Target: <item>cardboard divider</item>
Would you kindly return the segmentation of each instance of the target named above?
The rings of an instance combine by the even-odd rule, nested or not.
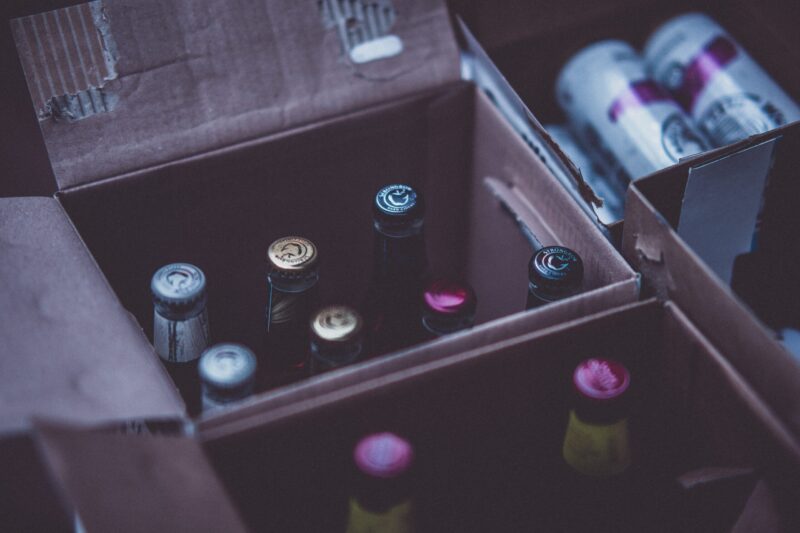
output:
[[[238,341],[258,349],[264,326],[267,269],[266,248],[271,241],[286,234],[306,235],[319,245],[321,260],[321,300],[359,306],[368,284],[372,265],[371,195],[384,183],[406,181],[420,188],[427,198],[426,239],[432,274],[464,274],[478,293],[478,324],[484,324],[524,309],[527,287],[527,263],[533,251],[515,222],[483,182],[489,175],[513,184],[531,212],[545,220],[552,233],[545,238],[576,249],[585,260],[585,292],[564,302],[563,313],[529,313],[531,317],[569,318],[636,299],[638,291],[634,274],[483,96],[470,85],[459,83],[445,90],[376,107],[230,149],[106,181],[63,191],[58,197],[120,299],[149,334],[152,328],[152,303],[148,288],[151,274],[164,263],[187,260],[203,268],[209,280],[209,308],[212,342]],[[519,314],[516,327],[494,325],[495,335],[507,335],[538,323]],[[481,334],[462,336],[476,343]]]
[[[565,427],[572,369],[582,359],[596,356],[615,357],[630,368],[636,401],[631,419],[635,462],[634,474],[647,481],[632,501],[618,502],[626,524],[636,531],[704,531],[729,529],[742,511],[754,481],[726,482],[731,476],[719,475],[718,496],[713,506],[692,505],[695,492],[679,490],[678,476],[705,467],[724,467],[735,473],[754,467],[790,499],[800,477],[800,446],[778,438],[784,429],[749,386],[675,306],[648,301],[440,359],[437,366],[420,371],[416,368],[365,379],[333,394],[298,403],[245,430],[231,432],[201,425],[199,435],[213,464],[250,527],[257,530],[302,531],[329,531],[337,529],[345,518],[348,462],[354,441],[366,432],[389,429],[404,434],[414,442],[421,474],[414,490],[422,531],[508,531],[567,528],[570,517],[580,515],[578,502],[555,498],[564,472],[559,470],[560,449]]]

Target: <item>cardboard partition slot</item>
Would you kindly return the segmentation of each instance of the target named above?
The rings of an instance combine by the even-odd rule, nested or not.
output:
[[[570,520],[581,515],[582,503],[568,499],[558,488],[565,482],[560,466],[573,368],[588,357],[613,357],[629,367],[635,403],[630,422],[634,463],[630,480],[641,479],[641,490],[631,490],[630,500],[612,502],[627,531],[721,531],[731,527],[740,513],[755,480],[746,474],[752,466],[762,475],[779,471],[781,479],[797,479],[797,447],[791,453],[775,444],[772,415],[760,410],[760,400],[676,308],[651,302],[632,306],[452,357],[436,370],[423,373],[407,372],[365,381],[326,400],[299,405],[288,415],[238,434],[199,433],[212,462],[249,525],[256,530],[299,531],[341,531],[347,508],[347,471],[354,442],[365,433],[387,429],[406,435],[414,444],[420,474],[413,490],[421,531],[555,531],[576,528]],[[739,483],[722,482],[714,506],[692,506],[692,492],[679,490],[679,476],[706,467],[720,467],[733,475],[715,475],[719,479],[739,478]]]
[[[523,189],[531,219],[542,218],[539,227],[547,227],[546,243],[571,246],[584,257],[586,293],[616,284],[630,284],[631,299],[635,294],[632,272],[485,99],[468,84],[458,84],[448,90],[392,103],[213,154],[208,154],[144,172],[65,191],[58,196],[120,299],[149,334],[152,330],[152,304],[149,289],[150,276],[163,264],[184,260],[202,267],[209,281],[209,317],[212,342],[235,341],[259,349],[264,327],[267,264],[266,249],[271,241],[288,234],[306,235],[319,246],[321,301],[359,306],[367,288],[373,263],[372,197],[382,184],[405,181],[421,189],[426,198],[426,241],[431,274],[463,274],[478,292],[478,324],[524,310],[527,291],[527,263],[533,251],[513,219],[483,182],[491,175]]]
[[[757,4],[740,0],[732,2],[719,0],[700,2],[691,0],[632,2],[623,0],[601,5],[578,0],[547,7],[548,14],[530,3],[518,2],[500,11],[491,2],[478,2],[477,14],[466,10],[466,21],[484,44],[496,64],[542,124],[564,122],[564,116],[556,102],[554,86],[557,75],[568,59],[582,48],[598,40],[614,38],[625,40],[639,50],[648,37],[661,23],[684,12],[704,11],[730,32],[783,89],[796,100],[800,99],[800,77],[792,66],[800,56],[800,49],[794,49],[773,31],[773,19],[797,11],[792,2],[772,2],[771,9],[760,13]],[[508,18],[499,20],[487,14],[491,12],[504,11]],[[512,35],[516,35],[513,42],[504,38]],[[507,27],[517,25],[519,32]]]

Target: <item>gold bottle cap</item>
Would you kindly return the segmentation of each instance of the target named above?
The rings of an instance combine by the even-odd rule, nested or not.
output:
[[[335,305],[326,307],[318,311],[312,319],[311,324],[312,333],[317,338],[324,341],[336,343],[343,342],[347,342],[356,338],[361,332],[363,325],[363,320],[358,312],[351,308],[346,306]]]
[[[270,245],[268,252],[268,258],[273,267],[281,271],[294,272],[301,272],[315,267],[318,259],[317,249],[313,242],[306,238],[295,236],[289,236],[277,240]]]

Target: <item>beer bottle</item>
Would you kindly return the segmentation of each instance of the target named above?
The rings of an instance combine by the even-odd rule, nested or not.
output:
[[[206,277],[198,267],[187,263],[172,263],[161,268],[152,276],[151,289],[154,305],[154,326],[153,341],[156,352],[165,363],[168,371],[185,401],[189,412],[193,414],[198,411],[199,387],[196,364],[198,359],[209,344],[209,328],[207,308]]]
[[[199,374],[202,386],[202,411],[208,411],[235,403],[252,394],[254,387],[256,372],[256,358],[254,353],[243,345],[231,343],[224,343],[213,346],[205,351],[199,360]]]
[[[411,476],[414,457],[413,448],[408,441],[390,432],[367,435],[357,443],[353,454],[355,475],[353,490],[350,500],[347,533],[385,532],[390,533],[410,533],[414,531],[413,503],[411,498],[412,484]]]
[[[477,298],[473,289],[466,281],[448,278],[439,278],[433,280],[426,285],[423,294],[423,300],[421,322],[424,338],[431,339],[473,327],[477,303]]]
[[[391,184],[380,189],[374,198],[374,258],[373,275],[364,307],[364,313],[368,326],[368,337],[371,355],[378,355],[404,347],[414,342],[414,333],[418,331],[419,303],[424,274],[427,267],[427,259],[423,229],[424,221],[424,202],[421,194],[409,185],[401,184]]]
[[[549,246],[539,249],[532,257],[529,264],[529,283],[527,303],[527,310],[536,307],[571,296],[579,291],[583,281],[583,263],[578,254],[568,248],[559,246]]]
[[[308,326],[312,311],[317,307],[318,295],[318,254],[316,246],[308,239],[295,236],[288,236],[277,240],[270,245],[268,255],[271,269],[268,275],[268,303],[266,309],[266,323],[265,360],[263,378],[266,386],[275,386],[299,379],[307,373],[308,335]]]
[[[360,315],[351,307],[336,305],[326,307],[316,312],[311,320],[310,331],[310,361],[312,374],[322,373],[328,370],[356,362],[362,354],[363,346],[363,321]]]
[[[570,525],[566,530],[587,531],[616,531],[625,526],[626,516],[630,516],[627,508],[636,498],[631,472],[631,457],[628,422],[630,407],[629,391],[630,375],[625,366],[614,360],[603,358],[593,358],[581,362],[574,371],[572,379],[574,401],[570,410],[562,448],[563,469],[558,485],[565,500],[574,504],[574,513],[564,520]]]

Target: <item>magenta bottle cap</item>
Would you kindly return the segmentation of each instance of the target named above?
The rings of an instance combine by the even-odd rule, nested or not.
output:
[[[476,298],[474,290],[466,282],[453,279],[440,278],[432,281],[426,287],[423,296],[425,304],[429,310],[439,314],[447,315],[464,314],[470,314],[474,313],[476,305]]]
[[[360,440],[354,451],[354,461],[360,471],[370,476],[387,479],[397,477],[407,472],[413,461],[414,454],[413,449],[408,441],[390,432],[384,432],[366,436]]]
[[[581,362],[577,367],[573,375],[573,382],[576,389],[582,396],[592,400],[610,400],[620,397],[628,388],[630,384],[630,375],[627,369],[620,363],[610,359],[594,358]]]

